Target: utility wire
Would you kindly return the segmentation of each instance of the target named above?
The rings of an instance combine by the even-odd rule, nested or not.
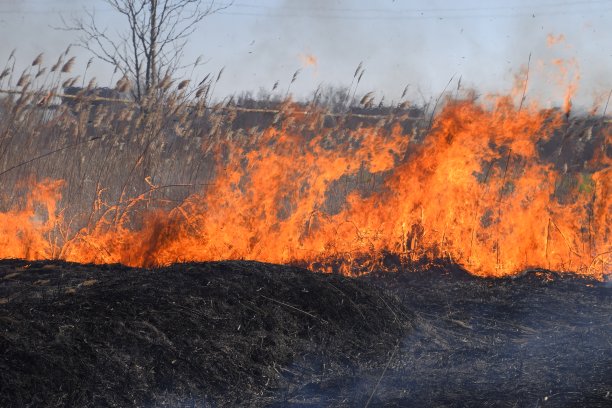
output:
[[[574,0],[570,1],[538,2],[524,2],[512,4],[506,2],[502,5],[491,5],[475,7],[447,7],[423,8],[419,7],[405,8],[396,8],[392,6],[388,8],[365,8],[343,7],[317,7],[317,10],[324,11],[366,13],[377,12],[390,13],[394,14],[401,13],[428,12],[443,12],[497,10],[513,10],[523,8],[529,10],[541,8],[549,8],[585,5],[610,4],[610,0]],[[270,10],[279,10],[278,6],[269,4],[236,2],[227,2],[223,3],[215,2],[208,3],[218,3],[222,7],[230,6],[233,8],[240,8]],[[313,10],[313,7],[304,6],[295,4],[297,5],[285,5],[281,7],[285,10],[294,11],[300,11]],[[38,3],[34,0],[27,0],[22,3]],[[48,4],[50,0],[39,0],[40,3]],[[70,3],[75,4],[71,1],[66,1],[63,3]],[[78,9],[70,9],[75,12]]]
[[[348,8],[328,7],[316,8],[320,11],[353,12],[359,13],[364,12],[368,13],[373,12],[393,13],[391,14],[404,13],[427,12],[483,11],[498,10],[513,10],[523,8],[529,10],[541,8],[550,8],[580,5],[610,4],[610,0],[579,0],[573,1],[546,3],[538,3],[491,6],[475,7],[428,8],[412,8],[408,9],[404,8]],[[233,3],[232,7],[257,9],[278,10],[279,7],[269,5],[238,3]],[[283,6],[283,9],[291,11],[298,11],[313,10],[313,7],[293,6]]]
[[[288,6],[281,8],[268,5],[240,3],[229,4],[231,8],[215,14],[242,16],[290,18],[322,18],[344,20],[402,20],[435,19],[488,18],[499,18],[541,16],[554,16],[581,13],[591,13],[611,11],[612,7],[596,8],[573,8],[573,6],[610,6],[610,0],[596,0],[586,1],[577,0],[563,2],[507,5],[499,6],[439,8],[386,9],[378,8],[345,8],[331,7],[315,8]],[[71,9],[64,8],[48,10],[0,10],[0,14],[18,14],[22,15],[75,12],[81,9]],[[114,12],[112,8],[96,9],[96,12]],[[508,13],[486,14],[490,12],[504,11],[512,11]],[[377,15],[364,15],[364,13],[373,13]],[[435,13],[445,13],[443,16]],[[247,11],[248,9],[261,11]]]
[[[220,12],[217,14],[226,15],[273,18],[314,18],[338,20],[357,20],[362,21],[379,20],[384,21],[429,20],[455,20],[459,19],[498,18],[539,17],[546,16],[546,17],[582,14],[605,13],[612,11],[612,7],[595,10],[574,10],[550,12],[542,12],[538,13],[532,12],[528,12],[508,14],[474,14],[452,15],[428,15],[424,14],[418,15],[397,15],[363,16],[352,16],[314,13],[312,14],[294,14],[235,12],[228,11]]]

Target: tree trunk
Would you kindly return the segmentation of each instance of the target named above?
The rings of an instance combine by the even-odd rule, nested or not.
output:
[[[156,84],[157,74],[157,65],[156,63],[157,57],[156,53],[157,49],[157,10],[158,0],[151,0],[151,12],[150,35],[150,88],[154,88]]]
[[[138,55],[138,40],[136,35],[137,25],[137,16],[133,13],[133,9],[131,7],[130,12],[130,22],[132,38],[132,49],[134,56],[134,71],[136,86],[136,99],[139,103],[142,98],[141,83],[141,62]]]

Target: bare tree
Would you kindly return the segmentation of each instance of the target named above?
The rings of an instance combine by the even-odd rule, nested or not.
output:
[[[189,36],[196,30],[198,24],[207,16],[230,6],[231,2],[217,5],[214,0],[204,2],[200,0],[103,0],[122,16],[127,25],[123,31],[100,26],[94,11],[86,11],[86,18],[76,18],[68,22],[64,21],[64,29],[80,32],[79,45],[89,50],[100,59],[113,65],[128,79],[133,81],[133,95],[139,101],[152,90],[159,81],[161,76],[180,67],[180,61]]]

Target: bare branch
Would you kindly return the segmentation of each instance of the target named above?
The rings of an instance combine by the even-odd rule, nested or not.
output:
[[[67,22],[62,19],[63,26],[58,29],[74,31],[80,33],[78,45],[88,50],[99,59],[113,65],[126,77],[130,77],[135,85],[132,92],[137,100],[141,100],[153,88],[160,78],[161,74],[182,67],[180,62],[189,37],[195,32],[199,23],[207,16],[230,7],[233,2],[219,4],[214,1],[194,0],[103,0],[109,5],[125,20],[124,30],[112,33],[97,24],[95,11],[86,11],[86,18],[77,19]]]

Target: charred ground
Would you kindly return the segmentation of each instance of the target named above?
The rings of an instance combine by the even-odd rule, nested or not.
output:
[[[475,278],[456,266],[442,262],[411,266],[405,272],[373,274],[357,278],[312,273],[300,268],[243,261],[183,264],[152,270],[52,262],[14,261],[0,261],[0,405],[5,406],[361,406],[607,406],[612,403],[612,291],[605,283],[544,271],[531,271],[515,278],[489,279]]]
[[[138,270],[115,266],[98,267],[61,263],[3,261],[1,269],[1,384],[0,406],[119,406],[134,405],[259,406],[290,397],[287,391],[296,385],[349,376],[366,369],[379,370],[386,354],[408,330],[410,321],[397,301],[367,283],[337,276],[313,274],[301,269],[250,262],[186,264],[158,270]]]

